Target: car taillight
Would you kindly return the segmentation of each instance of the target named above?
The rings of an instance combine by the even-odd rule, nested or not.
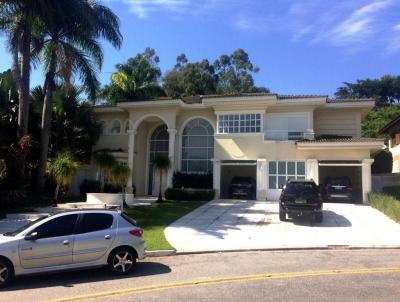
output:
[[[134,229],[128,232],[130,233],[130,234],[136,237],[140,237],[140,239],[143,235],[143,230],[141,229]]]

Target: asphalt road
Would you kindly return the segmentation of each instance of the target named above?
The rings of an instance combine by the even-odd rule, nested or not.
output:
[[[163,301],[331,301],[400,301],[400,250],[310,250],[306,251],[254,252],[189,255],[166,257],[150,258],[138,263],[134,274],[124,277],[112,277],[105,269],[101,269],[19,278],[14,285],[0,292],[0,302],[49,301]]]

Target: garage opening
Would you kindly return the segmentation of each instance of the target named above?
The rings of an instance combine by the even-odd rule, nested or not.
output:
[[[256,185],[257,173],[257,162],[252,160],[236,161],[227,160],[225,161],[221,161],[221,176],[220,187],[221,197],[225,199],[248,199],[255,200],[257,190]],[[251,185],[245,185],[250,182],[251,182]]]
[[[319,161],[319,183],[322,187],[325,202],[361,203],[362,203],[362,169],[360,161]]]

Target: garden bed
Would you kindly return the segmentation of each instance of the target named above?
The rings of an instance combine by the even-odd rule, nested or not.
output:
[[[390,218],[397,222],[398,223],[400,223],[400,200],[395,198],[394,196],[384,194],[380,193],[373,193],[369,195],[369,201],[372,207],[373,207],[382,212]]]

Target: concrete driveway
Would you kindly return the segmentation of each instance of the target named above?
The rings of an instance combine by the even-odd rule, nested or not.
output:
[[[279,206],[278,202],[233,200],[214,200],[183,217],[166,228],[165,232],[167,240],[180,252],[187,252],[260,249],[299,248],[323,248],[333,246],[364,247],[400,247],[400,225],[396,223],[377,210],[365,205],[330,203],[324,204],[324,220],[322,224],[313,223],[305,216],[292,221],[282,222],[278,218]]]

